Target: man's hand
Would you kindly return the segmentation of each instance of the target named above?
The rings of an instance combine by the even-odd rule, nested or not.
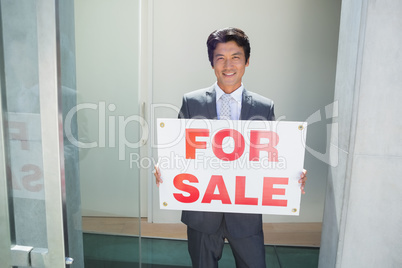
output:
[[[163,179],[162,181],[160,171],[157,163],[155,166],[155,168],[153,172],[156,180],[156,183],[158,187],[159,187],[162,182],[163,184]]]
[[[307,170],[303,169],[302,174],[301,172],[300,178],[298,182],[301,183],[301,187],[300,188],[302,192],[302,194],[305,194],[305,191],[304,190],[307,179]]]

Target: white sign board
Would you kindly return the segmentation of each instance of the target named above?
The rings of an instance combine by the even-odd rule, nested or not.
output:
[[[299,215],[301,193],[299,179],[303,168],[307,123],[303,122],[268,121],[239,121],[192,119],[157,119],[158,163],[163,182],[160,186],[160,209],[210,211],[287,215]]]

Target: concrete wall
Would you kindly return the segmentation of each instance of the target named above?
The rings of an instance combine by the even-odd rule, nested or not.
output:
[[[402,2],[397,0],[381,1],[370,0],[362,1],[343,1],[342,7],[335,98],[339,103],[339,132],[332,131],[331,146],[333,150],[339,153],[339,165],[330,169],[325,208],[319,267],[402,267],[402,234],[400,230],[402,223],[402,215],[399,211],[402,200],[402,182],[399,175],[402,171],[402,122],[400,118],[402,111],[400,103],[402,96],[402,37]]]

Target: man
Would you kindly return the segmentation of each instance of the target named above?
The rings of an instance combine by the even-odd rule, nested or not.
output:
[[[246,91],[242,83],[242,78],[249,63],[250,51],[250,46],[248,38],[242,30],[235,28],[226,28],[212,32],[207,41],[208,55],[218,81],[210,88],[199,90],[185,94],[180,112],[179,118],[198,118],[244,120],[275,120],[273,101],[252,92]],[[218,267],[218,262],[221,257],[225,239],[229,240],[235,259],[236,267],[250,267],[254,268],[265,267],[265,257],[264,240],[262,226],[262,215],[256,214],[182,211],[182,222],[187,225],[188,247],[193,266],[207,268]],[[303,194],[306,180],[306,171],[302,170],[300,182]],[[158,186],[162,181],[158,167],[155,171],[156,182]]]

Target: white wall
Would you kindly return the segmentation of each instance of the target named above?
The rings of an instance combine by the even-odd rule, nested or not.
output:
[[[231,1],[227,0],[209,0],[199,1],[177,0],[153,0],[153,40],[152,65],[153,103],[168,103],[180,108],[182,95],[187,92],[212,85],[216,81],[207,56],[206,39],[213,30],[230,26],[242,28],[248,35],[251,43],[251,59],[243,81],[247,89],[261,94],[274,100],[277,119],[285,115],[287,120],[308,120],[312,123],[311,115],[316,112],[323,117],[308,127],[307,145],[318,154],[324,154],[319,158],[326,159],[327,126],[331,121],[326,118],[325,106],[333,102],[333,97],[337,49],[340,7],[341,1],[295,0],[276,1],[270,0]],[[301,213],[299,217],[264,216],[265,221],[276,222],[320,222],[322,218],[328,165],[307,152],[305,166],[309,173],[306,195],[302,197]],[[172,211],[160,211],[157,205],[157,188],[153,188],[153,221],[158,222],[179,222],[180,212]],[[157,109],[155,117],[177,117],[177,112],[173,109]]]
[[[77,89],[80,95],[79,102],[94,104],[96,109],[86,109],[78,113],[80,125],[80,138],[88,142],[98,142],[98,146],[93,149],[81,151],[80,173],[82,197],[82,212],[84,216],[123,216],[130,217],[139,215],[139,172],[135,165],[130,168],[129,153],[138,153],[138,149],[127,148],[123,159],[119,158],[119,142],[125,141],[122,137],[133,143],[139,140],[139,124],[135,122],[128,123],[125,131],[119,128],[119,117],[125,119],[132,115],[138,115],[139,51],[139,5],[138,1],[122,0],[117,1],[101,0],[75,1],[77,76]],[[113,127],[110,118],[115,121],[115,131],[109,132]],[[101,136],[105,137],[105,145],[101,146]],[[110,110],[108,105],[115,105],[115,110]],[[102,113],[101,103],[105,105]]]

